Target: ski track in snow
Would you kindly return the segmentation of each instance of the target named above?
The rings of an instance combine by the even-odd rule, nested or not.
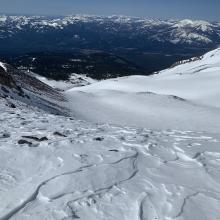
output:
[[[157,220],[220,219],[219,207],[220,203],[220,162],[219,135],[215,133],[171,130],[152,131],[144,128],[124,127],[105,124],[94,124],[65,117],[52,115],[38,111],[34,111],[25,107],[13,109],[6,106],[2,99],[0,105],[0,117],[1,122],[0,135],[0,220],[16,219],[20,220],[31,219],[78,219],[138,220],[159,219]],[[27,140],[28,144],[18,144],[18,140]],[[40,141],[44,137],[48,138]]]

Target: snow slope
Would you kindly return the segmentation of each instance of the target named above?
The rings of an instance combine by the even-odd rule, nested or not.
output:
[[[219,147],[220,136],[215,134],[185,131],[153,131],[146,129],[104,125],[97,125],[60,116],[52,115],[32,108],[12,99],[17,108],[12,110],[5,99],[0,99],[0,184],[0,220],[14,219],[19,220],[39,219],[56,220],[66,219],[99,220],[181,220],[197,219],[202,220],[218,220],[220,216],[220,178],[219,169],[220,151]]]
[[[0,97],[7,99],[13,99],[18,100],[29,105],[37,107],[42,109],[51,113],[60,114],[67,114],[67,110],[63,107],[66,101],[63,95],[48,85],[37,79],[27,72],[21,71],[7,64],[0,62]]]
[[[72,108],[74,115],[81,118],[95,122],[106,122],[123,125],[128,125],[146,127],[156,129],[176,129],[220,132],[220,103],[219,99],[220,95],[220,49],[215,50],[206,54],[200,59],[195,59],[194,61],[185,63],[163,71],[152,76],[133,76],[103,81],[79,88],[74,88],[66,92],[67,97],[70,101],[70,108]]]
[[[11,88],[12,96],[1,93],[0,102],[0,220],[39,220],[43,219],[54,220],[80,219],[85,220],[220,220],[220,153],[219,106],[215,95],[220,90],[213,84],[219,80],[217,73],[219,66],[219,49],[203,56],[202,60],[184,64],[165,71],[151,77],[144,77],[136,76],[103,81],[79,88],[75,88],[66,92],[67,97],[72,101],[71,106],[76,115],[89,120],[111,122],[122,124],[134,124],[136,127],[92,123],[68,117],[54,115],[26,103],[23,99],[16,100],[16,84],[10,77],[13,72],[8,73],[0,69],[0,84]],[[203,88],[208,89],[208,95],[204,92],[199,93],[198,81],[204,82]],[[18,82],[25,83],[25,92],[29,84],[20,76]],[[209,65],[207,69],[200,70],[200,65]],[[181,130],[167,129],[179,126]],[[186,86],[181,86],[180,79],[184,81]],[[205,82],[210,83],[212,90],[207,86]],[[190,131],[185,128],[191,128],[197,131]],[[36,90],[37,94],[45,90]],[[155,126],[157,130],[149,129]]]

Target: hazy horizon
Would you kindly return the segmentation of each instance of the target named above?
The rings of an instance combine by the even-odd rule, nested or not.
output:
[[[91,1],[87,0],[75,0],[74,2],[70,0],[63,0],[62,2],[59,0],[18,0],[14,1],[10,0],[0,0],[1,6],[0,13],[8,15],[33,15],[56,16],[62,16],[79,14],[92,15],[100,15],[104,16],[119,15],[135,17],[157,18],[162,19],[186,19],[201,20],[216,21],[220,20],[220,15],[217,10],[220,8],[220,1],[212,0],[208,2],[205,0],[186,0],[179,2],[176,0],[166,0],[166,2],[163,0],[139,0],[135,2],[132,0],[113,0],[110,2],[103,2],[103,0],[95,0]]]
[[[145,16],[140,16],[121,14],[95,14],[81,13],[63,14],[49,14],[31,13],[9,13],[1,12],[0,10],[0,16],[28,16],[34,16],[51,17],[58,17],[75,16],[99,16],[106,17],[117,16],[139,18],[151,19],[168,20],[188,20],[186,19],[193,20],[198,20],[210,22],[219,22],[220,20],[220,19],[211,19],[213,20],[207,19],[194,18],[184,17],[161,17]]]

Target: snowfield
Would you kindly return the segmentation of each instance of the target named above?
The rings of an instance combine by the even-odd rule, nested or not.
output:
[[[107,122],[122,125],[145,127],[155,129],[174,129],[217,132],[218,134],[220,130],[220,103],[219,99],[220,95],[220,49],[216,49],[200,59],[177,66],[163,71],[152,76],[133,76],[107,80],[92,84],[88,86],[74,88],[65,92],[70,102],[70,106],[75,116],[94,122]]]
[[[29,88],[27,83],[24,91],[28,94],[32,92],[37,88],[43,88],[43,95],[38,91],[38,105],[30,104],[34,97],[30,96],[30,102],[18,100],[3,88],[0,92],[0,220],[14,219],[19,220],[39,219],[56,220],[78,219],[87,220],[220,220],[220,105],[219,101],[220,89],[220,48],[193,62],[186,62],[152,76],[134,76],[96,82],[86,86],[73,88],[64,83],[65,97],[61,96],[56,99],[56,104],[60,106],[59,111],[69,109],[73,117],[54,115],[39,109],[40,97],[44,98],[43,110],[47,101],[47,96],[56,97],[59,93],[44,85],[32,79],[33,88]],[[0,78],[7,73],[0,71]],[[20,77],[20,84],[27,82]],[[53,80],[53,86],[57,88],[56,84]],[[41,87],[36,87],[37,82]]]

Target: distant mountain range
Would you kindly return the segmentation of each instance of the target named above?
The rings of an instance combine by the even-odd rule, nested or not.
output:
[[[108,49],[124,47],[124,48],[148,50],[156,43],[158,44],[166,43],[175,47],[175,45],[181,45],[193,49],[193,47],[209,47],[220,43],[220,22],[193,21],[191,20],[162,20],[117,16],[106,17],[98,16],[71,16],[65,17],[17,16],[0,16],[0,43],[9,41],[15,44],[13,45],[0,45],[6,47],[6,48],[14,46],[19,47],[19,43],[26,49],[31,49],[35,46],[40,46],[43,48],[53,48],[54,46],[62,48],[79,47],[93,47],[102,49],[104,48]],[[32,36],[32,40],[31,44],[27,44],[27,39]],[[158,49],[160,53],[160,49],[154,47],[155,52]],[[16,38],[16,42],[12,41]],[[162,49],[166,50],[166,46]]]
[[[136,69],[138,65],[140,74],[148,74],[168,67],[177,61],[200,55],[216,47],[220,44],[220,22],[195,21],[189,20],[166,20],[139,18],[120,16],[93,16],[79,15],[63,17],[22,16],[3,16],[0,16],[0,54],[1,58],[7,58],[7,63],[12,55],[15,57],[22,54],[23,58],[25,53],[39,53],[47,51],[51,53],[55,52],[75,54],[77,50],[89,50],[93,54],[98,52],[119,57],[135,64],[133,68]],[[88,74],[84,70],[81,74]],[[105,69],[105,73],[109,69]]]
[[[216,220],[220,219],[220,81],[220,47],[200,56],[205,51],[218,46],[220,39],[220,24],[189,20],[177,21],[172,20],[164,21],[114,16],[113,17],[77,16],[55,18],[35,17],[1,16],[0,21],[0,197],[0,220],[38,220],[42,219],[55,220],[65,219],[94,220],[144,220],[149,219]],[[149,76],[145,76],[160,69],[165,69]]]

